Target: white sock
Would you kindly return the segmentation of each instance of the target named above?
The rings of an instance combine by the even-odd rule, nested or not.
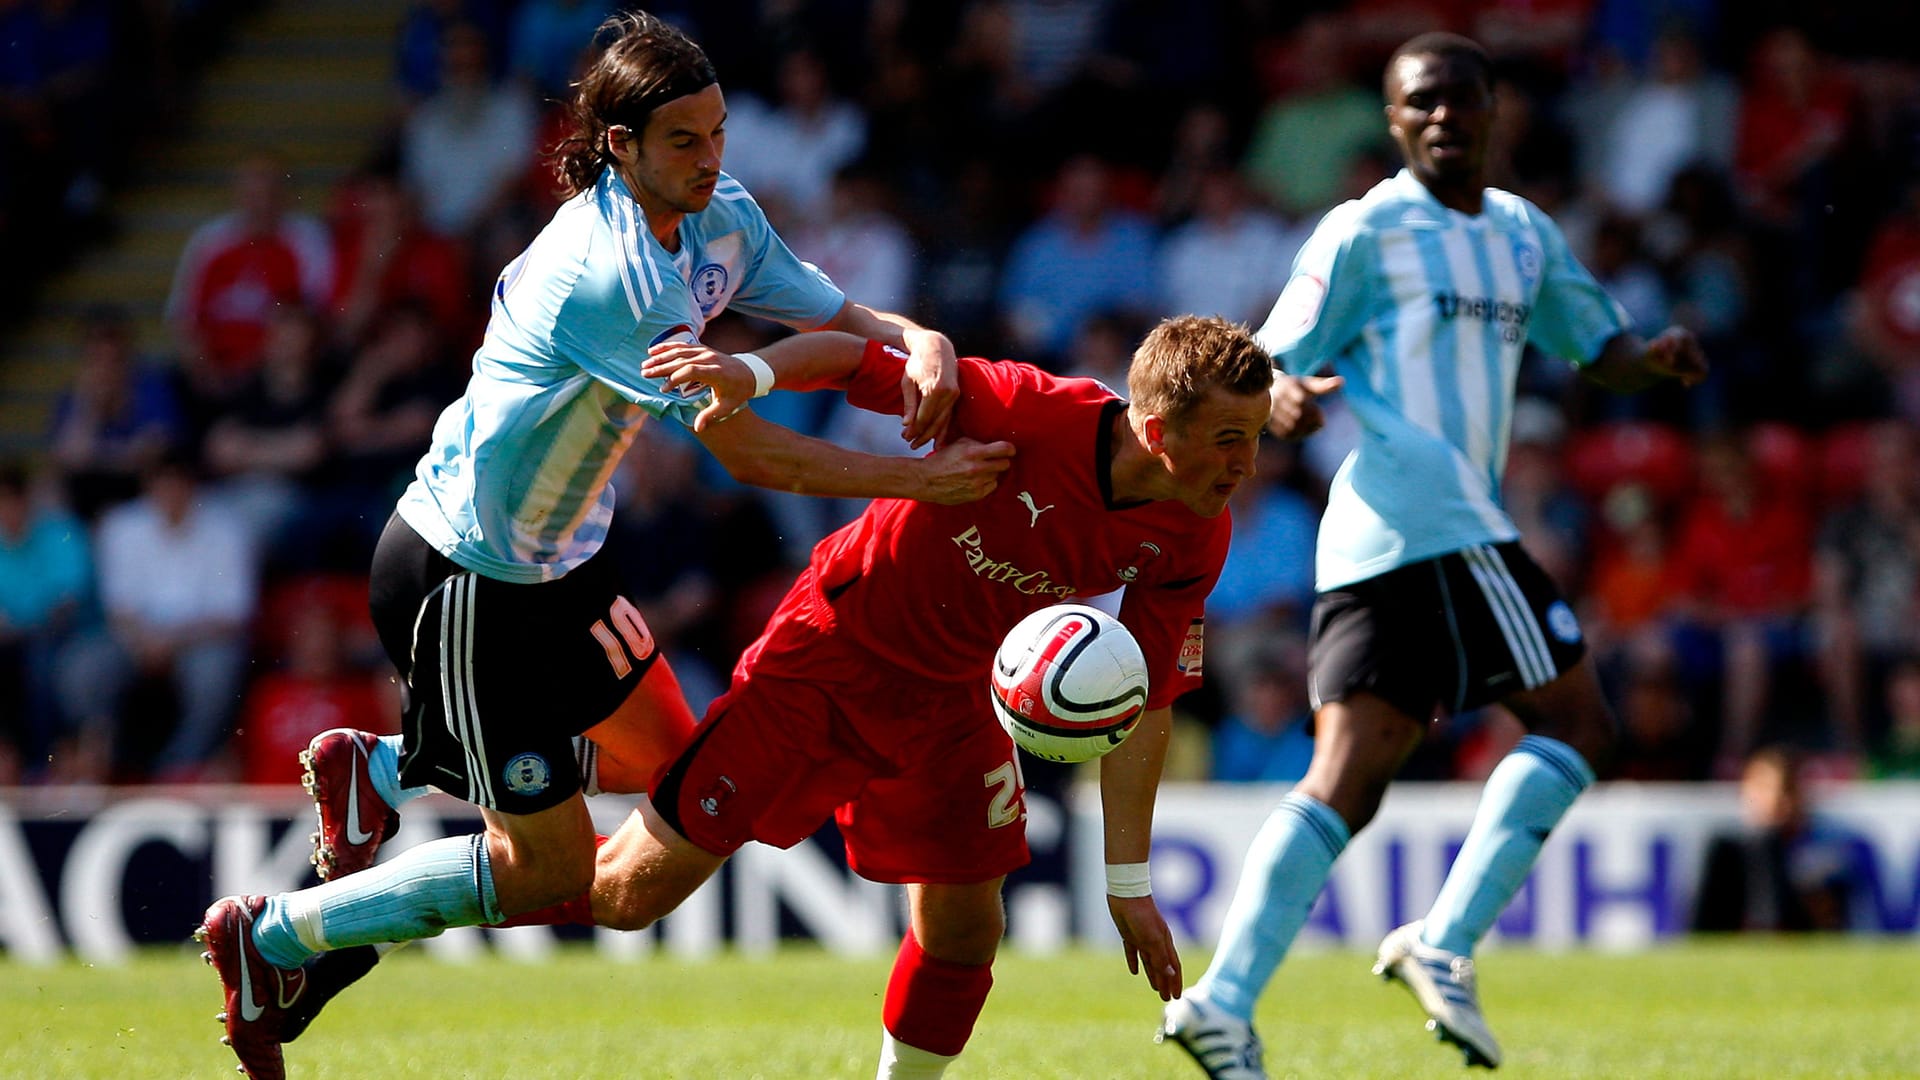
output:
[[[946,1068],[957,1056],[938,1055],[898,1041],[892,1034],[883,1030],[883,1044],[875,1080],[939,1080]]]

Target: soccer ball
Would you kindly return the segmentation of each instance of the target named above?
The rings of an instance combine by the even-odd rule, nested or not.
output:
[[[1058,604],[1027,615],[1008,632],[996,654],[990,678],[990,694],[996,718],[1020,748],[1040,759],[1064,763],[1084,762],[1109,752],[1130,734],[1142,714],[1148,695],[1148,676],[1144,655],[1131,633],[1113,617],[1095,608],[1079,604]]]

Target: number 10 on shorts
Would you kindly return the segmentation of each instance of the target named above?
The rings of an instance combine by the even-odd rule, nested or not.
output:
[[[639,610],[624,596],[615,598],[606,619],[596,620],[589,631],[602,646],[617,679],[623,679],[633,671],[635,664],[643,662],[653,655],[656,647],[654,639]]]

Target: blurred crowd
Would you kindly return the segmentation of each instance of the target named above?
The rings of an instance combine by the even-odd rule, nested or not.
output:
[[[0,317],[19,315],[33,298],[33,286],[90,243],[106,238],[112,229],[107,203],[114,186],[124,180],[139,152],[167,138],[185,118],[193,75],[222,48],[234,18],[260,0],[0,0],[0,248],[17,255],[0,262]]]
[[[1500,62],[1495,182],[1541,204],[1645,332],[1681,322],[1705,341],[1715,373],[1701,390],[1619,399],[1592,392],[1561,362],[1529,361],[1511,445],[1507,500],[1534,554],[1576,600],[1627,735],[1621,774],[1640,779],[1734,778],[1757,747],[1791,745],[1819,776],[1920,776],[1920,60],[1920,8],[1843,0],[1822,5],[1702,0],[1369,0],[1335,4],[1168,0],[709,0],[655,5],[710,52],[730,105],[726,168],[755,194],[790,245],[864,304],[911,313],[971,354],[1022,359],[1121,385],[1133,342],[1163,313],[1212,312],[1259,325],[1318,216],[1396,169],[1381,110],[1380,69],[1394,45],[1426,28],[1470,33]],[[144,356],[125,312],[97,310],[75,327],[79,362],[38,457],[0,470],[0,783],[224,779],[285,783],[309,735],[340,723],[391,731],[397,696],[364,614],[367,557],[441,407],[459,393],[494,279],[556,206],[543,151],[561,132],[558,103],[607,4],[599,0],[418,0],[395,40],[393,119],[320,216],[288,208],[285,169],[268,146],[235,167],[230,208],[201,225],[183,250],[167,311],[174,348]],[[1304,639],[1316,525],[1326,481],[1355,436],[1336,401],[1325,433],[1263,448],[1259,480],[1236,495],[1234,550],[1209,612],[1218,678],[1184,701],[1176,774],[1230,780],[1295,779],[1307,762]],[[740,489],[670,425],[652,425],[629,455],[617,483],[627,585],[700,707],[717,692],[813,542],[858,508]],[[1433,779],[1482,776],[1520,731],[1494,708],[1443,720],[1408,772]],[[863,449],[901,453],[896,427],[819,394],[757,401],[785,424]],[[27,173],[56,169],[67,194],[116,168],[82,126],[51,125],[62,154],[0,160],[8,209]],[[118,41],[153,19],[103,0],[0,2],[0,19],[100,17]],[[67,80],[9,71],[9,139],[29,138]],[[736,351],[765,342],[772,328],[729,316],[710,327],[709,343]]]

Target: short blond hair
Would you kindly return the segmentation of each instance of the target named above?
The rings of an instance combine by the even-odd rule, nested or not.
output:
[[[1245,325],[1214,316],[1181,315],[1164,319],[1149,332],[1134,353],[1127,379],[1132,408],[1144,414],[1158,415],[1173,423],[1181,421],[1217,387],[1242,396],[1268,391],[1273,379],[1272,359]]]

